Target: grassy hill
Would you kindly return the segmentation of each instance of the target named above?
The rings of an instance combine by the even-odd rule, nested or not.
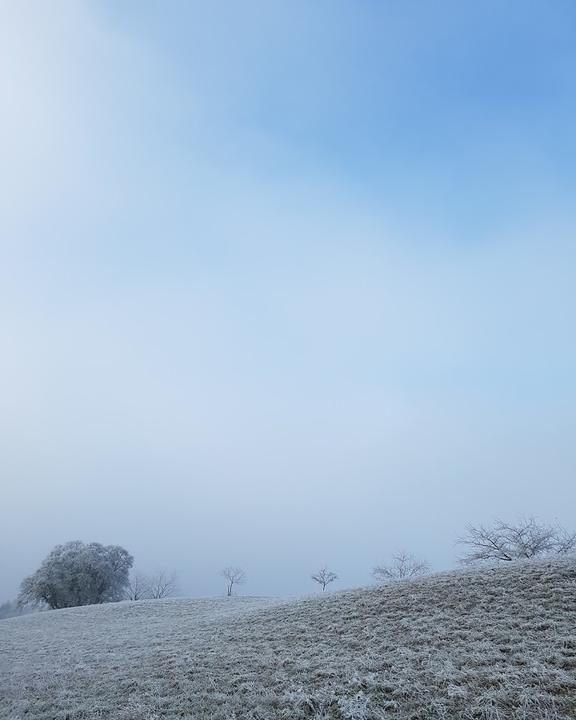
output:
[[[205,719],[215,720],[284,718],[397,719],[567,720],[576,718],[576,559],[441,574],[413,582],[346,592],[282,604],[266,599],[166,600],[75,608],[0,621],[0,717],[12,719],[108,720]]]

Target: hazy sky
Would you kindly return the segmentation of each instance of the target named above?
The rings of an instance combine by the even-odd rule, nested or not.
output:
[[[34,570],[53,545],[73,539],[121,544],[133,553],[140,569],[176,568],[185,594],[221,593],[220,567],[238,563],[248,572],[247,594],[278,594],[312,590],[309,573],[325,562],[343,577],[339,587],[368,583],[370,568],[399,547],[426,556],[436,569],[453,565],[456,538],[468,523],[533,514],[573,526],[576,497],[575,378],[576,6],[572,0],[433,0],[65,1],[0,0],[0,601],[15,596],[21,578]]]

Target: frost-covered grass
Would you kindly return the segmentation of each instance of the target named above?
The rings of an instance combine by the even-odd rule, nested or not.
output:
[[[415,581],[281,604],[266,599],[236,598],[229,600],[165,600],[76,608],[0,621],[0,717],[14,720],[85,719],[151,720],[169,718],[226,720],[282,718],[397,719],[574,720],[576,716],[576,560],[563,560],[442,574]]]

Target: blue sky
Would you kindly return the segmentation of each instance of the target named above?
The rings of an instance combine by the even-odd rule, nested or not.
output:
[[[5,0],[0,7],[0,377],[3,502],[0,511],[2,598],[14,596],[19,581],[56,543],[75,538],[125,544],[143,569],[173,565],[189,594],[219,592],[217,569],[232,562],[246,566],[253,593],[303,592],[315,566],[328,561],[349,585],[369,582],[369,568],[400,547],[426,556],[436,568],[449,567],[454,559],[453,541],[467,523],[532,513],[570,524],[574,493],[574,249],[576,9],[571,2],[94,2],[58,0],[50,4]]]
[[[534,201],[553,204],[569,199],[574,177],[572,125],[574,106],[574,65],[573,34],[576,10],[570,3],[556,3],[366,2],[274,3],[215,3],[209,11],[198,12],[198,7],[184,2],[173,16],[158,4],[143,12],[136,6],[115,19],[124,30],[134,29],[164,55],[173,79],[191,92],[200,87],[204,115],[213,129],[222,132],[225,158],[249,163],[253,172],[275,179],[308,173],[326,173],[399,219],[418,213],[444,233],[480,239],[504,221],[513,219]],[[196,107],[179,94],[179,148],[190,147],[189,123],[196,121]],[[181,21],[176,28],[172,19],[177,13]],[[261,140],[256,152],[251,138]]]

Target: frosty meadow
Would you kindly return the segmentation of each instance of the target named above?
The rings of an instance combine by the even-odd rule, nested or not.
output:
[[[236,597],[207,600],[161,600],[116,603],[33,614],[0,622],[0,717],[12,720],[273,720],[573,720],[576,715],[576,559],[569,557],[526,561],[489,568],[448,572],[414,580],[283,603],[265,598]]]

